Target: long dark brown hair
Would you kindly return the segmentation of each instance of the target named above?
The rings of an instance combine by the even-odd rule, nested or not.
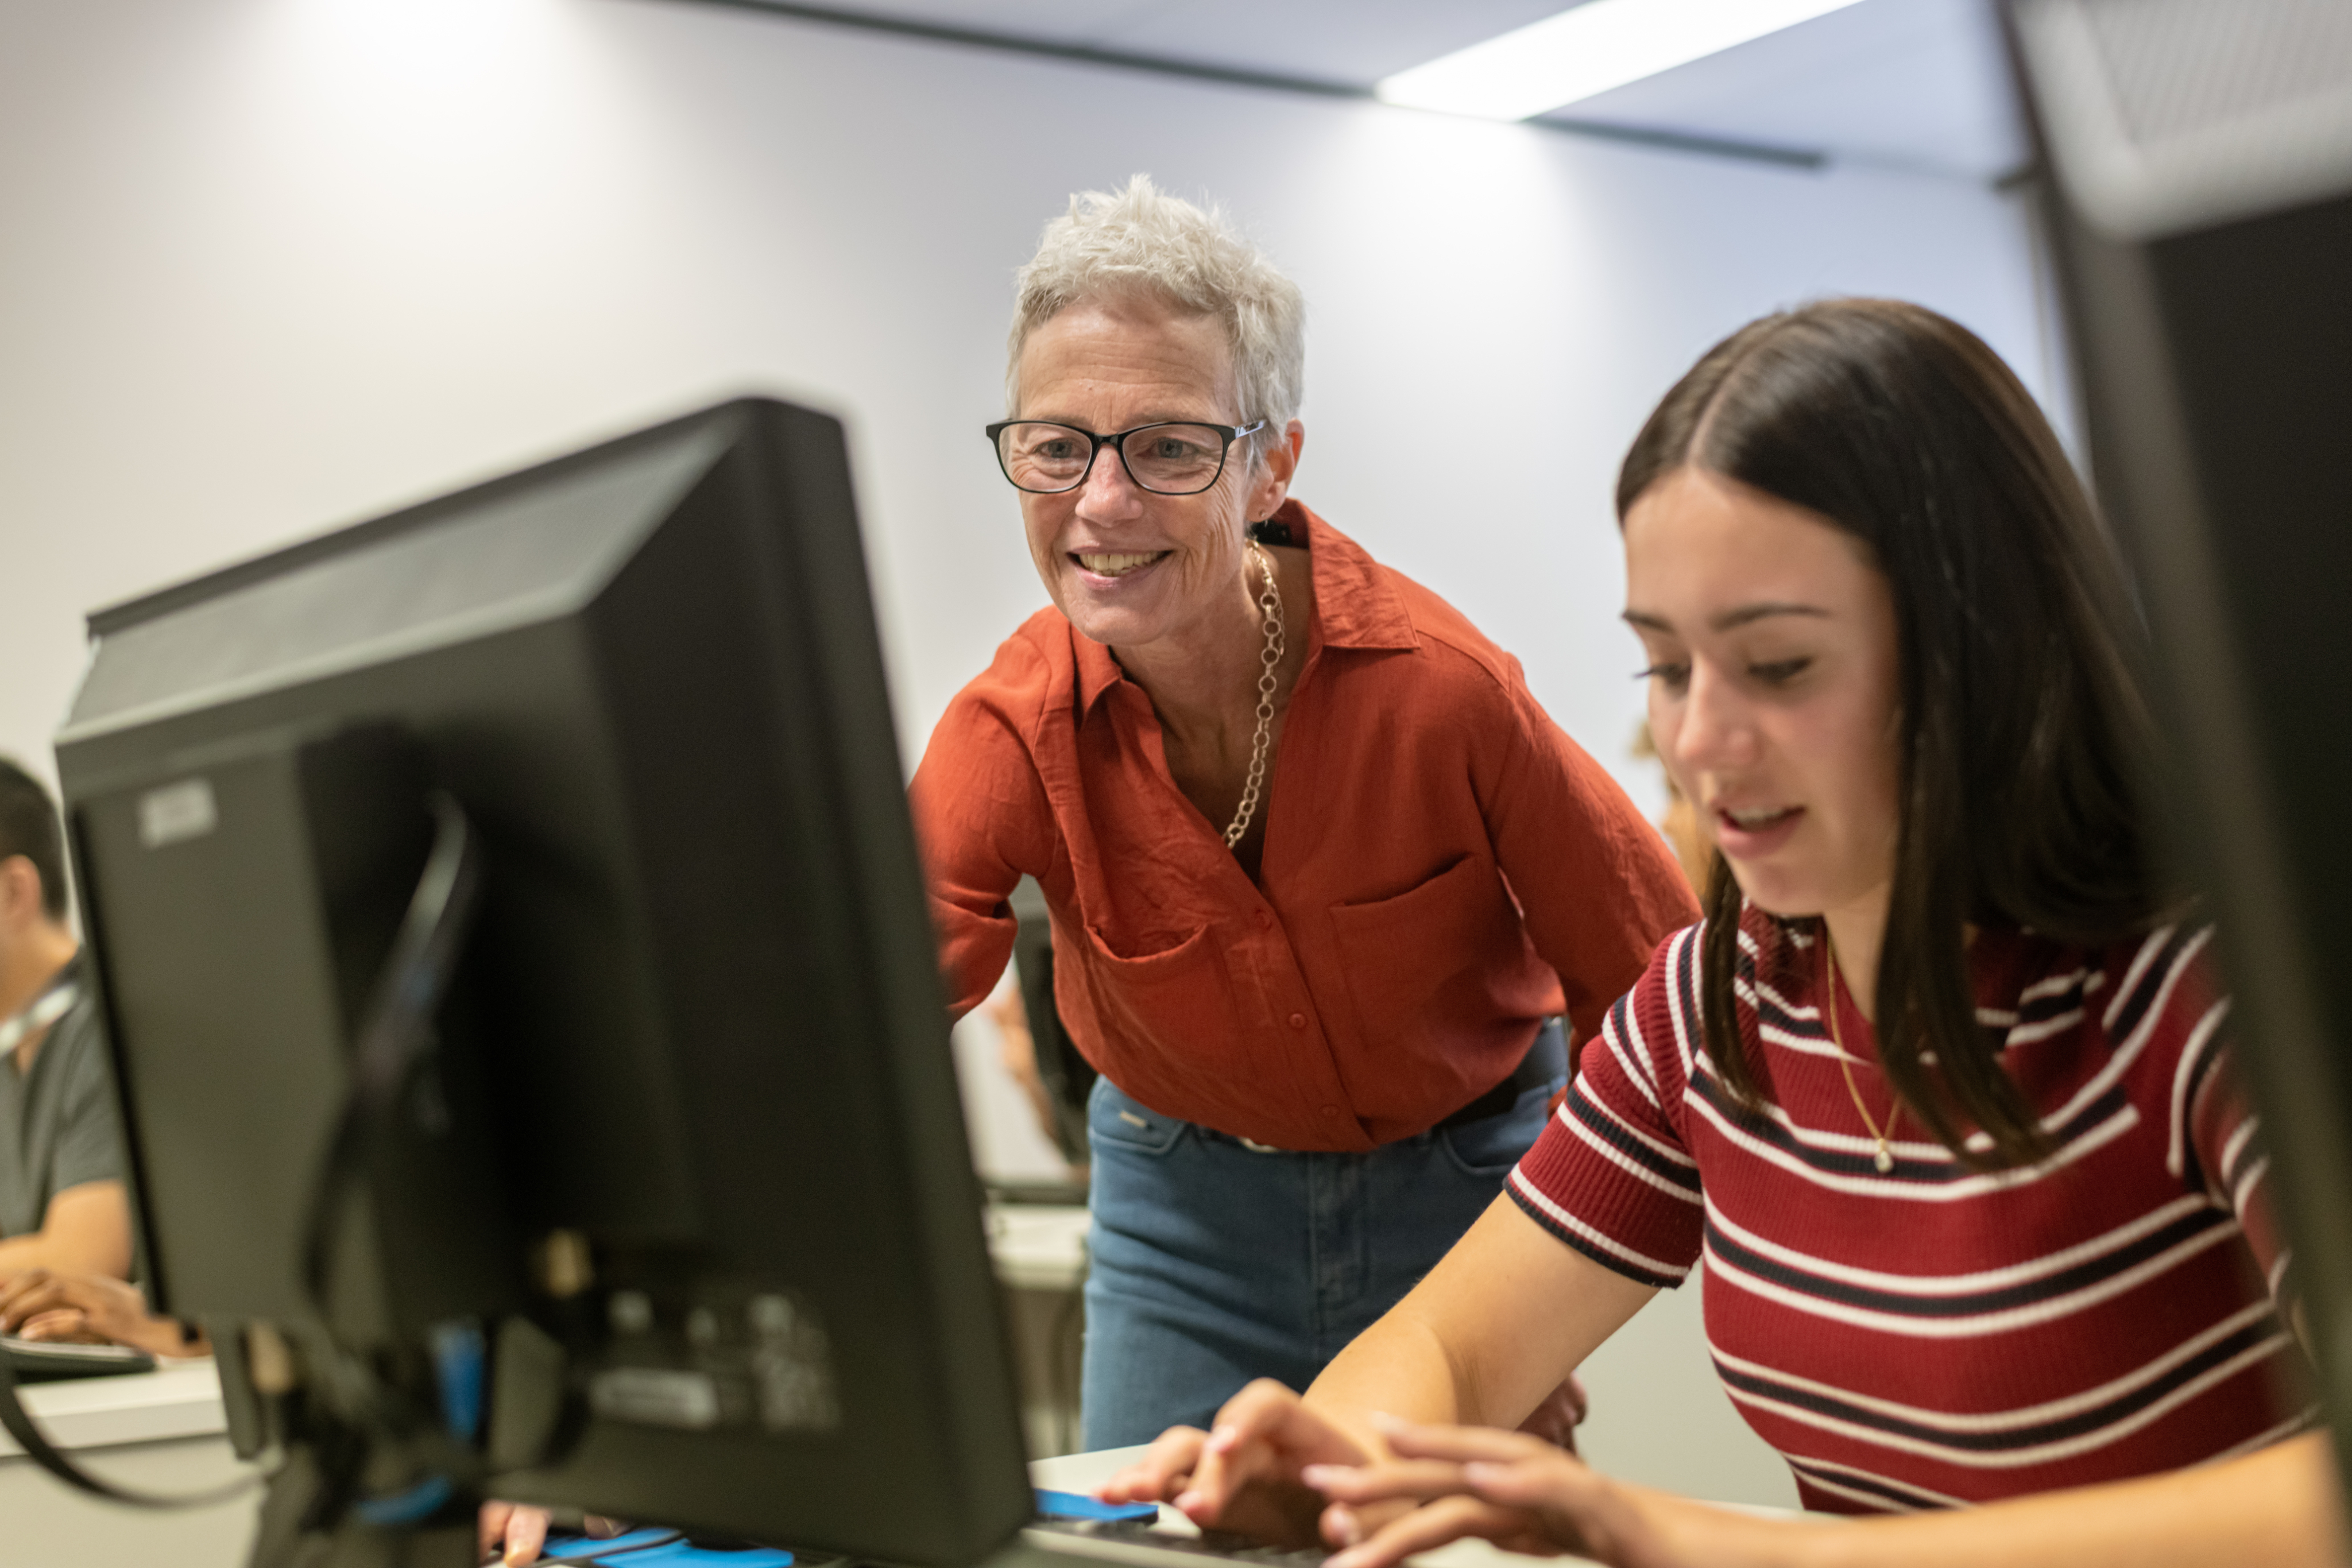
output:
[[[2153,736],[2132,672],[2138,633],[2112,547],[2049,423],[2010,369],[1975,334],[1923,307],[1890,300],[1841,298],[1753,321],[1707,352],[1663,401],[1628,452],[1616,488],[1619,518],[1660,478],[1693,465],[1812,511],[1864,542],[1889,584],[1898,629],[1900,827],[1875,1004],[1882,1069],[1905,1105],[1964,1163],[1981,1169],[2027,1164],[2049,1151],[2047,1137],[1978,1022],[1965,951],[1967,925],[2023,927],[2061,941],[2097,946],[2151,927],[2166,910],[2143,821],[2144,768]],[[1706,893],[1700,998],[1707,1051],[1725,1090],[1752,1108],[1769,1097],[1733,1005],[1743,895],[1719,855]],[[1988,1135],[1990,1152],[1964,1146],[1970,1126]]]

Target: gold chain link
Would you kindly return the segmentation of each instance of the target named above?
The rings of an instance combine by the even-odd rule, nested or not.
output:
[[[1245,834],[1262,794],[1266,771],[1279,665],[1285,651],[1282,607],[1273,562],[1255,540],[1247,545],[1248,555],[1264,574],[1264,589],[1257,601],[1265,634],[1262,671],[1258,683],[1259,696],[1251,761],[1237,814],[1223,834],[1228,849],[1235,848]]]

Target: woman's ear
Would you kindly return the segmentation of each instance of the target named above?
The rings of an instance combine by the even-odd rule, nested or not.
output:
[[[1289,486],[1303,451],[1304,429],[1302,423],[1295,419],[1288,422],[1281,440],[1267,447],[1256,456],[1246,511],[1247,519],[1255,521],[1269,518],[1287,497]]]
[[[0,858],[0,925],[14,927],[43,910],[43,890],[38,871],[29,857],[19,854]]]

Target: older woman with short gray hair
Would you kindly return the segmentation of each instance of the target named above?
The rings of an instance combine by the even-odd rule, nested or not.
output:
[[[1057,1003],[1072,1039],[1101,1074],[1089,1106],[1094,1223],[1081,1410],[1088,1448],[1142,1442],[1173,1423],[1203,1421],[1244,1381],[1266,1375],[1297,1387],[1403,1293],[1495,1198],[1568,1071],[1560,1013],[1587,1039],[1664,936],[1695,917],[1688,889],[1654,829],[1529,695],[1517,664],[1435,594],[1387,568],[1289,495],[1303,451],[1304,306],[1298,288],[1227,222],[1137,178],[1118,193],[1077,195],[1019,276],[1005,419],[987,428],[1051,605],[1024,622],[940,719],[912,787],[954,1013],[977,1006],[1001,977],[1014,938],[1008,897],[1024,873],[1041,883],[1054,925]]]

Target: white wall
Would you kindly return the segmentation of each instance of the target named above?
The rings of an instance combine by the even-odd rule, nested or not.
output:
[[[1638,714],[1633,644],[1613,623],[1620,573],[1607,500],[1615,459],[1654,399],[1702,347],[1761,309],[1832,291],[1903,293],[1958,315],[2042,380],[2028,251],[2011,205],[1978,187],[1909,175],[1791,172],[1578,141],[1557,133],[1122,74],[843,32],[721,7],[596,0],[0,0],[0,566],[9,588],[0,631],[0,748],[39,762],[79,669],[80,612],[149,587],[741,387],[781,388],[849,415],[909,760],[949,696],[1041,595],[1018,541],[1016,511],[976,429],[997,413],[1009,276],[1069,191],[1147,170],[1179,191],[1219,195],[1303,282],[1313,312],[1303,497],[1381,554],[1448,595],[1525,660],[1537,690],[1570,730],[1614,767]]]
[[[2021,215],[1984,189],[1914,175],[1775,170],[1578,141],[1552,132],[1128,75],[836,31],[726,8],[607,0],[0,0],[0,747],[40,767],[79,670],[82,612],[265,548],[746,386],[795,393],[848,415],[908,762],[948,698],[1041,596],[1018,539],[1016,509],[977,431],[998,413],[1009,276],[1069,191],[1149,171],[1178,191],[1222,197],[1304,284],[1313,312],[1303,499],[1457,603],[1525,661],[1535,689],[1566,727],[1648,797],[1655,788],[1623,754],[1640,710],[1609,500],[1615,460],[1654,399],[1703,347],[1760,310],[1832,292],[1897,293],[1937,306],[1983,332],[2037,387],[2050,382]]]

